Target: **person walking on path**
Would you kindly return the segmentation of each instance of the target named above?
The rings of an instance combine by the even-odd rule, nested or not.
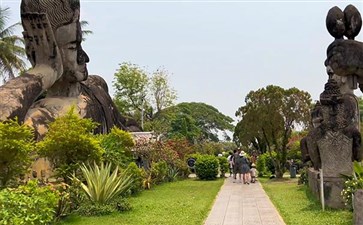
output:
[[[236,170],[235,159],[239,157],[240,150],[236,149],[235,149],[232,157],[233,171],[233,177],[235,181],[237,177],[236,177],[237,175]]]
[[[231,152],[229,152],[229,156],[227,158],[229,164],[229,168],[230,176],[231,177],[233,173],[233,153]]]
[[[241,179],[243,163],[243,158],[241,154],[240,154],[236,156],[234,156],[234,173],[236,178],[238,172],[239,175],[239,183],[242,183],[242,179]]]
[[[243,151],[242,150],[240,155],[241,157],[241,171],[243,179],[243,183],[245,184],[249,184],[249,175],[250,171],[249,162],[248,158],[246,156],[247,154]]]
[[[255,183],[256,181],[256,177],[257,173],[256,166],[254,163],[252,163],[250,171],[251,179],[251,183]]]

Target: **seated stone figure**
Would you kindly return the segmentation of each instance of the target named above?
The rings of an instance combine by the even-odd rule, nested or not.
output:
[[[107,83],[100,76],[89,76],[86,65],[89,61],[89,57],[81,48],[82,34],[79,21],[80,11],[80,5],[78,0],[21,0],[21,16],[27,55],[33,67],[22,76],[9,81],[0,87],[0,96],[2,100],[0,104],[0,120],[4,120],[17,117],[19,121],[34,127],[36,132],[37,139],[41,139],[47,131],[47,124],[66,112],[73,106],[76,106],[81,117],[90,118],[100,124],[94,132],[101,133],[107,133],[114,125],[124,130],[126,121],[122,118],[108,93]]]

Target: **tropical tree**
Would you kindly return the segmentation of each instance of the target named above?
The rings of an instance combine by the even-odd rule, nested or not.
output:
[[[192,143],[204,141],[219,141],[218,133],[225,131],[232,131],[234,127],[232,123],[233,119],[223,114],[213,107],[207,104],[194,102],[188,103],[184,102],[164,109],[156,114],[155,115],[153,121],[149,125],[152,130],[169,138],[180,137],[185,137]]]
[[[114,75],[113,87],[115,88],[115,93],[114,100],[116,105],[122,114],[137,121],[141,122],[143,128],[143,121],[152,121],[156,113],[167,107],[174,105],[174,101],[176,100],[176,91],[169,85],[168,73],[165,69],[161,68],[158,69],[150,75],[146,70],[135,64],[125,62],[119,65],[121,66]]]
[[[282,177],[284,172],[288,149],[287,146],[293,130],[296,127],[303,128],[308,126],[310,118],[309,110],[311,103],[311,98],[309,93],[300,90],[296,88],[284,89],[278,86],[270,85],[265,88],[258,89],[257,91],[250,91],[245,100],[245,106],[240,107],[236,112],[236,116],[241,118],[235,129],[234,137],[235,141],[248,147],[251,146],[258,148],[266,149],[273,160],[277,177]],[[272,157],[273,152],[276,152],[276,157]]]
[[[138,65],[125,62],[121,64],[120,63],[120,67],[116,73],[114,78],[113,85],[115,89],[115,95],[114,99],[116,105],[122,114],[133,117],[142,111],[144,106],[148,104],[146,99],[149,80],[148,79],[147,72],[143,69],[141,69]]]
[[[160,68],[154,72],[150,83],[150,91],[152,96],[151,98],[154,103],[156,109],[156,113],[167,107],[174,105],[174,101],[175,101],[177,97],[176,92],[169,84],[168,73],[165,69],[161,68]]]
[[[20,37],[13,34],[15,30],[21,23],[16,23],[8,27],[7,28],[7,23],[9,16],[9,8],[0,8],[0,71],[0,75],[3,79],[4,83],[8,79],[14,78],[16,74],[20,72],[25,70],[26,64],[24,60],[26,55],[25,50],[23,46],[23,39]]]

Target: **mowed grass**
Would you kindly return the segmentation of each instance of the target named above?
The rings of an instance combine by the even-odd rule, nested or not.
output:
[[[313,197],[307,186],[303,185],[297,185],[297,179],[272,180],[264,179],[260,179],[261,184],[287,225],[352,225],[352,213],[348,210],[341,210],[327,209],[323,212],[322,210],[320,202]]]
[[[139,196],[131,198],[130,201],[133,208],[131,211],[99,217],[85,217],[71,216],[60,223],[63,225],[114,225],[118,224],[127,225],[151,225],[155,224],[162,225],[178,225],[182,224],[195,225],[202,225],[212,207],[217,194],[225,179],[220,179],[213,181],[202,181],[194,179],[187,179],[187,180],[169,183],[158,186],[154,186],[152,190],[143,191]]]

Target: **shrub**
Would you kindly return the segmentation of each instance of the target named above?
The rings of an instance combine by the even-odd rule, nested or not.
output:
[[[179,172],[179,169],[174,167],[168,167],[168,173],[167,171],[166,181],[171,182],[173,182],[177,180]]]
[[[105,152],[103,155],[103,160],[105,161],[121,167],[124,168],[133,160],[133,156],[131,150],[131,148],[135,145],[132,137],[130,133],[119,129],[114,126],[109,134],[105,135],[99,135],[100,143],[101,147],[104,148]]]
[[[34,148],[33,135],[32,129],[25,125],[19,125],[16,120],[10,120],[4,123],[0,122],[0,184],[0,188],[7,185],[9,181],[15,180],[21,174],[25,174],[29,167],[31,162],[31,158],[30,156]]]
[[[298,180],[298,184],[303,184],[308,185],[308,174],[307,170],[308,168],[306,167],[304,167],[300,169],[299,172],[300,175]]]
[[[220,177],[225,177],[225,173],[227,172],[229,168],[229,164],[227,158],[222,156],[223,157],[217,157],[219,163]]]
[[[256,163],[256,168],[258,172],[258,176],[260,177],[262,177],[267,173],[266,162],[266,156],[267,155],[263,154],[259,156]]]
[[[355,160],[353,165],[354,167],[354,176],[347,176],[343,175],[346,179],[345,183],[344,184],[344,188],[341,193],[346,205],[352,208],[352,197],[356,191],[356,190],[361,189],[363,189],[363,166],[362,166],[356,161]]]
[[[196,162],[195,165],[196,174],[200,179],[205,180],[212,180],[216,179],[218,174],[219,164],[217,159],[215,156],[207,155],[203,155],[198,157]]]
[[[55,215],[55,211],[59,198],[58,192],[53,190],[48,186],[42,187],[38,187],[37,182],[35,181],[29,181],[28,184],[19,187],[15,189],[5,189],[0,192],[0,224],[22,224],[33,225],[48,224],[53,221]]]
[[[112,213],[117,211],[114,205],[108,204],[102,204],[89,201],[86,201],[85,203],[84,201],[76,211],[76,214],[83,216],[101,216],[108,215]]]
[[[190,173],[189,167],[188,166],[186,162],[180,159],[178,159],[174,164],[176,169],[178,170],[178,177],[183,178],[188,178],[188,177]]]
[[[138,168],[135,162],[133,162],[129,164],[125,172],[126,174],[130,176],[133,182],[132,183],[130,189],[131,194],[134,194],[132,195],[139,193],[142,189],[142,184],[143,180],[142,169]]]
[[[269,153],[264,153],[258,157],[256,164],[256,168],[259,172],[258,176],[268,176],[272,174],[275,174],[275,168],[273,163],[273,159],[271,158]],[[272,152],[272,156],[275,157],[276,157],[276,153],[274,152]]]
[[[187,154],[193,153],[192,152],[193,150],[190,144],[187,139],[183,138],[179,138],[181,139],[172,139],[167,141],[166,144],[168,147],[176,152],[177,152],[179,159],[183,160]]]
[[[81,183],[81,186],[88,196],[91,201],[95,203],[104,204],[108,203],[115,197],[123,194],[128,191],[132,184],[131,176],[126,173],[118,174],[118,168],[116,165],[116,169],[111,172],[112,163],[104,164],[102,163],[99,167],[95,162],[92,168],[91,166],[88,167],[83,164],[81,168],[82,173],[86,181],[86,184]],[[74,175],[73,179],[79,181]]]
[[[41,155],[41,156],[49,158],[55,169],[56,175],[58,177],[62,177],[66,183],[69,183],[69,178],[74,171],[78,169],[80,164],[89,160],[95,161],[99,161],[103,153],[103,150],[100,146],[98,140],[92,135],[92,131],[96,128],[96,123],[94,123],[89,119],[81,119],[74,111],[73,107],[67,114],[56,119],[49,125],[49,129],[43,141],[38,142],[37,146]]]
[[[128,211],[132,209],[132,207],[130,203],[127,198],[121,197],[119,197],[117,198],[111,202],[111,206],[112,204],[113,206],[117,211],[121,212]]]
[[[161,162],[153,163],[151,169],[151,173],[152,183],[155,184],[159,184],[165,181],[166,181],[166,177],[168,173],[168,167],[166,163],[167,162],[162,161]]]

